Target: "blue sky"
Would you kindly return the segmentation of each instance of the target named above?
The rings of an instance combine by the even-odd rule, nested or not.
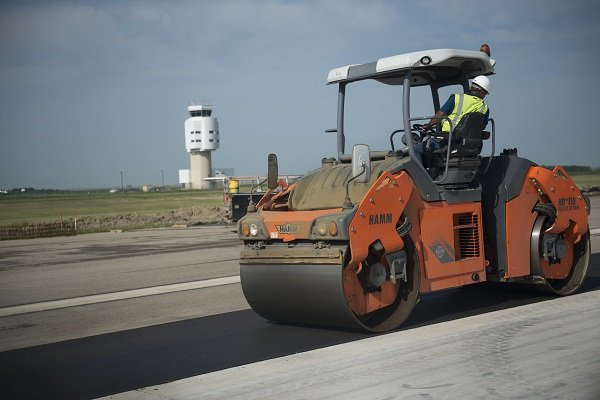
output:
[[[0,188],[27,187],[46,188],[119,187],[121,170],[127,185],[160,184],[163,169],[166,184],[177,184],[178,169],[190,167],[185,148],[183,126],[189,101],[210,101],[220,122],[221,148],[213,154],[213,168],[234,168],[237,175],[264,174],[267,153],[277,152],[282,173],[301,174],[320,165],[320,158],[336,154],[335,137],[322,132],[336,126],[336,87],[325,85],[328,70],[337,66],[375,61],[379,58],[412,51],[440,48],[478,49],[481,42],[489,43],[497,63],[491,95],[487,99],[496,122],[498,148],[518,147],[520,155],[540,164],[575,164],[600,166],[600,134],[596,120],[600,82],[597,75],[600,50],[600,2],[579,0],[431,1],[281,1],[224,1],[5,1],[0,4]],[[375,118],[363,121],[364,143],[385,143],[395,123]]]

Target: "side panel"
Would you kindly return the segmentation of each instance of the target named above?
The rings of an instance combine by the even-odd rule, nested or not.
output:
[[[506,202],[505,208],[506,212],[505,224],[506,228],[506,264],[503,269],[504,273],[500,276],[507,279],[531,275],[531,267],[530,262],[532,229],[539,214],[534,208],[538,202],[553,204],[557,212],[556,222],[545,232],[550,233],[561,233],[569,238],[574,237],[578,238],[568,242],[576,242],[588,229],[587,222],[586,205],[581,194],[572,181],[559,166],[553,171],[540,167],[531,166],[528,171],[527,178],[523,182],[519,195]],[[559,270],[557,263],[553,268],[544,268],[545,264],[542,262],[545,278],[564,278],[569,271],[570,265],[566,256],[562,273],[554,275],[548,271]]]
[[[422,250],[425,274],[422,278],[421,291],[424,292],[460,286],[485,280],[485,260],[483,246],[481,206],[479,202],[450,205],[444,202],[426,203],[420,213]]]
[[[504,269],[504,278],[512,278],[530,275],[530,247],[532,231],[535,220],[539,214],[532,209],[540,199],[530,180],[525,179],[519,195],[506,203],[506,254],[507,262]]]
[[[556,166],[552,172],[542,167],[535,167],[530,170],[529,177],[540,192],[544,194],[556,208],[557,214],[555,222],[548,231],[548,233],[559,233],[564,231],[574,223],[576,225],[572,232],[578,235],[582,235],[586,233],[588,228],[587,205],[581,193],[575,184],[562,167]]]
[[[487,259],[490,263],[489,271],[499,277],[505,277],[508,261],[507,246],[506,207],[507,203],[519,196],[530,167],[534,165],[531,161],[517,156],[516,152],[506,151],[491,160],[491,166],[487,168],[489,158],[483,159],[481,169],[486,172],[478,174],[477,179],[482,187],[482,194],[483,224]],[[526,255],[523,255],[525,261]]]
[[[412,193],[414,185],[407,173],[402,172],[395,177],[385,171],[366,194],[359,206],[350,226],[350,235],[351,259],[348,266],[358,271],[361,269],[361,263],[367,258],[369,251],[369,246],[378,239],[385,249],[386,253],[402,249],[404,245],[402,240],[396,231],[396,225]]]

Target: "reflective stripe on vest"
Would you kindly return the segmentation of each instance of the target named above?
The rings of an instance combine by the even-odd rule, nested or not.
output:
[[[465,94],[455,94],[455,107],[448,117],[452,122],[453,129],[455,128],[465,114],[473,112],[479,112],[484,114],[488,111],[488,107],[483,100],[476,96]],[[445,118],[442,123],[442,132],[450,132],[450,124]]]

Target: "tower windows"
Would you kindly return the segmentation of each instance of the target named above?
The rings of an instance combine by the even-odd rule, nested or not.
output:
[[[190,111],[190,115],[193,117],[210,117],[212,112],[212,110],[193,110],[195,111]]]

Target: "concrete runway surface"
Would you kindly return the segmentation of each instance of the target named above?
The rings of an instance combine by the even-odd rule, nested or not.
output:
[[[107,397],[113,399],[390,399],[500,399],[515,398],[538,399],[598,399],[600,395],[600,336],[600,292],[596,290],[575,296],[551,300],[398,332],[230,369]]]
[[[600,198],[593,198],[590,225],[592,229],[592,258],[588,278],[581,293],[563,299],[516,289],[475,285],[468,288],[449,290],[423,296],[407,323],[397,332],[380,336],[266,322],[247,307],[239,283],[239,243],[231,225],[83,235],[74,237],[0,242],[0,398],[95,398],[105,396],[117,399],[252,398],[358,398],[378,399],[397,398],[600,398],[600,259]]]

